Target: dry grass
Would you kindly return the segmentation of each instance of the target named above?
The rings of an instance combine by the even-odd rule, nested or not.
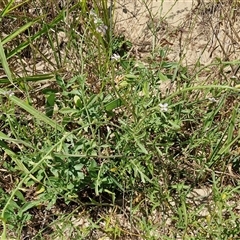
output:
[[[114,34],[103,37],[96,31],[90,11],[94,9],[107,25],[106,1],[89,1],[87,5],[77,1],[55,2],[57,1],[18,1],[19,5],[1,18],[0,29],[2,41],[31,20],[35,22],[3,45],[15,85],[9,82],[2,67],[0,81],[3,89],[14,91],[15,95],[42,112],[47,112],[46,106],[55,111],[48,116],[63,127],[64,133],[55,132],[48,126],[41,123],[36,116],[17,107],[5,95],[1,100],[3,106],[0,111],[4,114],[0,120],[1,131],[11,139],[1,138],[0,147],[2,156],[0,184],[2,197],[0,204],[3,209],[11,197],[20,207],[10,203],[3,218],[3,228],[6,219],[8,237],[15,239],[194,239],[237,239],[240,233],[238,229],[240,208],[237,200],[239,196],[239,91],[234,88],[239,82],[240,50],[239,1],[201,2],[177,13],[167,15],[152,1],[116,1]],[[30,169],[42,160],[41,166],[32,173],[41,183],[27,179],[20,185],[22,179],[30,174],[19,169],[14,158],[13,153]],[[112,41],[123,35],[120,49],[125,55],[117,62],[110,61],[110,56],[116,49]],[[64,176],[72,166],[72,162],[79,167],[80,178],[72,184],[79,190],[71,190],[71,175]],[[156,106],[165,101],[170,105],[170,114],[160,114]],[[33,147],[28,149],[22,143],[10,142],[12,138],[29,142]],[[58,146],[43,161],[43,157],[54,145]],[[16,213],[16,218],[7,216],[13,208]],[[1,4],[0,13],[7,5]],[[83,159],[83,163],[77,164],[79,159]],[[117,100],[122,103],[118,109]],[[126,40],[132,42],[130,48]],[[78,158],[71,156],[80,153]],[[34,204],[27,208],[28,203]],[[59,174],[59,180],[54,179]],[[17,189],[15,195],[10,195]]]

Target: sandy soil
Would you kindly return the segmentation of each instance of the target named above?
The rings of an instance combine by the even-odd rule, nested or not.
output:
[[[197,1],[185,0],[178,1],[170,0],[166,1],[156,0],[137,0],[133,1],[121,0],[117,0],[115,15],[116,27],[117,31],[123,34],[134,43],[136,51],[141,58],[152,51],[163,47],[169,51],[168,57],[172,60],[181,60],[183,64],[190,65],[194,65],[198,60],[200,64],[206,65],[211,63],[218,58],[224,61],[233,61],[239,59],[240,53],[240,37],[239,33],[240,27],[238,19],[237,6],[234,10],[233,6],[234,2],[227,1],[215,3],[202,1],[199,5]],[[236,65],[230,69],[232,74],[235,74]]]

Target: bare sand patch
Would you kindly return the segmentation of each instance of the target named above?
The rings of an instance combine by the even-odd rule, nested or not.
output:
[[[234,8],[232,4],[238,4],[231,1],[217,2],[198,2],[182,0],[180,1],[170,1],[152,0],[148,1],[136,0],[131,2],[124,0],[118,0],[116,4],[115,16],[116,30],[122,34],[134,44],[136,52],[138,52],[140,57],[144,56],[150,52],[163,47],[169,51],[168,55],[171,60],[176,61],[181,60],[183,64],[190,65],[194,65],[198,62],[199,65],[207,65],[218,59],[222,61],[233,61],[239,59],[240,53],[240,34],[239,36],[240,25],[238,19],[238,7]],[[233,67],[229,70],[235,75],[234,69],[237,67]]]

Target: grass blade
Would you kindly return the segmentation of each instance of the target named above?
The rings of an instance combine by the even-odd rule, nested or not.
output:
[[[31,106],[20,99],[14,96],[13,96],[9,98],[11,99],[10,100],[23,109],[29,113],[37,119],[38,119],[44,122],[52,127],[57,130],[62,131],[63,131],[63,127],[60,125],[55,121],[49,118],[45,115],[32,107]]]
[[[26,82],[35,82],[42,81],[46,80],[51,81],[51,79],[55,76],[52,74],[43,74],[41,75],[37,75],[29,76],[22,78],[14,78],[13,80],[14,84],[16,81],[16,83],[21,82],[24,80]],[[9,79],[7,78],[1,78],[0,80],[0,84],[3,84],[10,83]]]
[[[32,145],[31,145],[28,143],[22,140],[14,139],[9,137],[0,131],[0,139],[4,140],[17,144],[22,144],[26,146],[27,147],[33,148]]]
[[[0,40],[0,58],[2,65],[3,68],[10,82],[14,85],[13,82],[12,74],[8,65],[5,53],[3,47],[1,39]]]
[[[15,31],[11,34],[6,37],[2,40],[2,45],[3,45],[10,41],[21,34],[23,32],[35,23],[37,21],[34,21],[30,22],[21,27]]]

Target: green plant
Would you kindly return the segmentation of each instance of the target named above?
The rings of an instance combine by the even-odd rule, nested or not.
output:
[[[134,54],[135,42],[129,40],[115,30],[114,15],[118,2],[112,1],[109,6],[107,0],[95,1],[75,1],[59,4],[40,1],[21,1],[16,6],[14,0],[0,8],[1,24],[5,24],[6,28],[1,25],[0,54],[3,75],[0,79],[0,172],[1,239],[21,239],[27,236],[32,239],[105,239],[112,238],[177,239],[226,239],[238,237],[238,200],[239,144],[239,86],[229,81],[225,69],[240,63],[219,57],[210,64],[203,65],[200,58],[192,65],[187,64],[185,52],[197,19],[186,21],[189,25],[188,39],[182,38],[179,43],[180,51],[178,60],[170,57],[170,46],[158,43],[159,27],[166,21],[161,16],[157,25],[146,1],[141,2],[150,16],[148,25],[153,38],[148,57],[138,58]],[[167,39],[171,34],[170,25],[168,30],[161,30]],[[225,56],[233,56],[225,52],[223,43],[221,47]],[[225,16],[229,24],[234,18]],[[217,68],[220,75],[214,75]],[[208,49],[207,44],[201,51]],[[206,188],[209,194],[203,193]]]

